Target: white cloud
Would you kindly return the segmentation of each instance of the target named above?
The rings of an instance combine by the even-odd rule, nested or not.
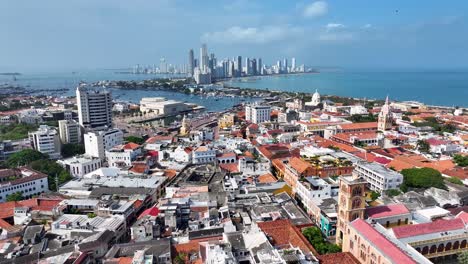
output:
[[[326,26],[327,31],[329,31],[337,29],[342,29],[346,27],[344,24],[338,23],[328,23]]]
[[[319,35],[318,39],[321,41],[334,42],[340,42],[353,40],[355,39],[355,35],[353,33],[349,32],[326,32],[328,33],[323,33]]]
[[[235,26],[227,29],[223,31],[211,32],[206,33],[202,35],[201,40],[209,42],[236,43],[252,43],[261,44],[268,43],[274,41],[280,40],[300,34],[303,30],[299,28],[293,28],[274,26],[270,26],[261,28],[253,27],[241,27]]]
[[[372,24],[366,24],[361,28],[365,29],[369,29],[373,27]]]
[[[317,17],[325,15],[328,11],[328,4],[324,1],[317,1],[305,6],[305,8],[302,14],[306,17]]]

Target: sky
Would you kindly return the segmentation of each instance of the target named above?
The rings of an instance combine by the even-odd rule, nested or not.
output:
[[[468,68],[468,0],[441,1],[437,0],[412,1],[404,0],[381,1],[371,0],[352,0],[296,1],[270,0],[266,1],[238,0],[225,1],[215,0],[182,1],[160,0],[1,0],[0,5],[0,71],[34,71],[121,68],[131,67],[136,64],[158,64],[161,57],[170,63],[179,64],[186,63],[189,49],[193,48],[197,57],[202,43],[206,43],[210,53],[214,52],[219,59],[237,56],[262,58],[264,62],[270,64],[284,57],[296,57],[297,64],[322,67],[389,68],[418,68],[441,69]]]

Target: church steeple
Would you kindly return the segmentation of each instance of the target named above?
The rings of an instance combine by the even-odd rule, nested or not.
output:
[[[391,129],[392,125],[392,115],[390,110],[389,99],[388,94],[385,101],[385,104],[383,105],[378,117],[378,129],[379,131],[383,131]]]

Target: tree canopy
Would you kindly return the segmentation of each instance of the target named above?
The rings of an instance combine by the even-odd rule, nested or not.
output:
[[[453,160],[457,165],[463,167],[467,167],[468,165],[468,156],[464,156],[456,154],[455,156],[454,154]]]
[[[442,189],[446,189],[443,178],[440,172],[434,169],[430,168],[413,168],[409,169],[405,169],[400,172],[404,177],[403,183],[401,187],[402,191],[407,191],[407,188],[428,188],[433,187]]]
[[[140,145],[144,143],[146,141],[143,138],[134,136],[129,136],[124,138],[126,140],[124,141],[135,143]]]
[[[13,154],[7,159],[6,164],[8,167],[13,168],[20,166],[27,165],[34,161],[49,158],[44,154],[35,150],[29,149],[25,149]]]
[[[303,229],[303,234],[317,251],[320,254],[325,254],[341,252],[341,248],[338,245],[329,243],[325,240],[322,233],[318,227],[311,227]]]
[[[17,192],[6,196],[6,200],[7,202],[14,201],[18,201],[23,200],[23,197],[21,192]]]
[[[48,179],[49,187],[50,190],[55,191],[57,190],[56,181],[56,176],[58,179],[58,184],[60,185],[68,181],[72,178],[68,171],[67,172],[64,168],[54,161],[45,159],[43,160],[37,160],[30,163],[31,168],[33,169],[41,172],[48,175]]]
[[[61,152],[61,153],[64,158],[71,157],[77,155],[86,153],[85,152],[85,148],[83,144],[73,144],[69,143],[71,144],[66,144],[62,145]]]

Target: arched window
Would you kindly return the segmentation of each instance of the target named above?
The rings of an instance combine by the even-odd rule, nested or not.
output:
[[[466,248],[467,244],[467,240],[463,240],[460,245],[460,248]]]
[[[445,247],[446,252],[447,250],[451,250],[452,246],[452,243],[450,242],[449,241]]]
[[[418,247],[414,249],[417,250],[415,251],[421,252],[421,248]]]
[[[357,198],[353,200],[352,205],[352,209],[355,209],[360,207],[361,205],[361,199],[359,198]]]
[[[443,252],[444,250],[444,244],[440,244],[438,247],[437,252]]]
[[[434,244],[433,247],[432,245],[429,251],[430,254],[431,252],[431,254],[436,252],[437,248]]]
[[[459,241],[455,241],[453,245],[453,249],[455,250],[459,248],[460,244],[459,245]]]
[[[354,213],[352,216],[351,222],[352,221],[356,219],[359,218],[359,213]]]
[[[352,195],[355,196],[361,196],[362,194],[362,188],[360,187],[355,187],[354,189],[353,187]]]
[[[424,246],[426,247],[423,247],[422,254],[424,255],[428,254],[429,250],[428,246]]]

